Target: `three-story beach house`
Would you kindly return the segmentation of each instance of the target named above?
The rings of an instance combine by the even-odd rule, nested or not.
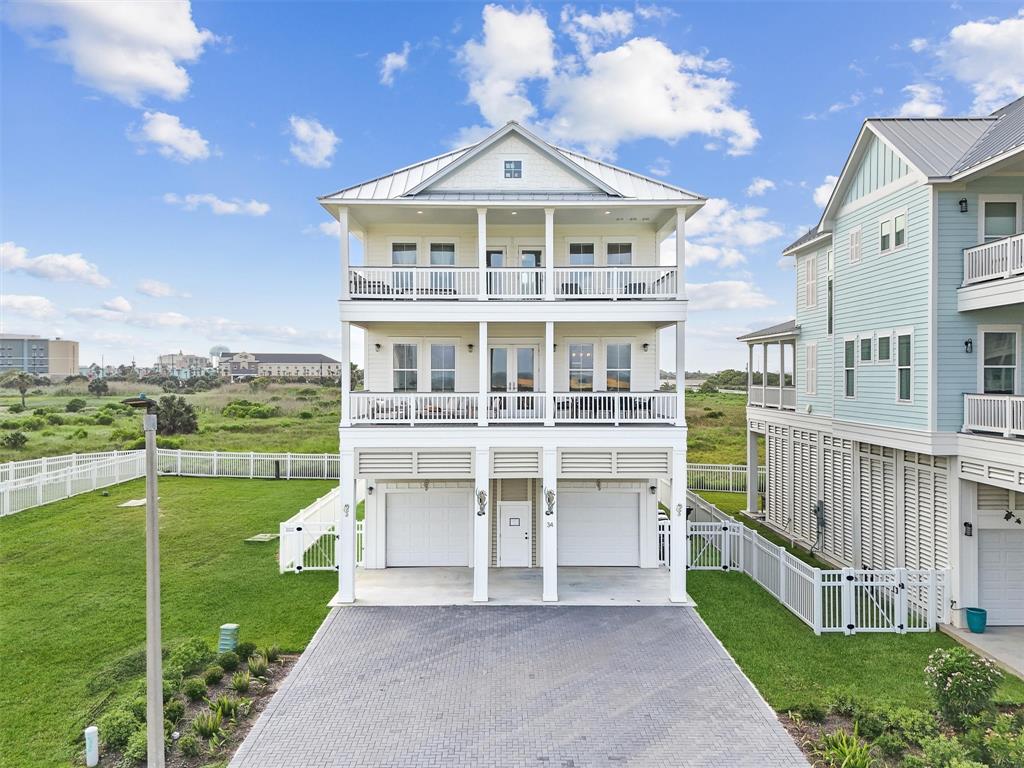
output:
[[[1024,99],[984,117],[922,119],[869,119],[864,123],[818,225],[783,252],[796,258],[796,320],[740,337],[749,346],[748,477],[756,477],[761,440],[767,468],[765,521],[838,564],[865,569],[950,568],[950,600],[955,609],[976,606],[987,609],[989,624],[1024,625],[1024,368],[1021,361],[1024,332]],[[757,510],[756,483],[749,483],[748,509]],[[963,612],[953,610],[954,622],[963,622]]]
[[[320,198],[321,205],[340,223],[342,360],[349,360],[353,325],[365,330],[365,387],[352,392],[348,366],[342,366],[340,445],[342,519],[338,601],[355,600],[355,491],[357,480],[366,481],[364,568],[455,566],[472,568],[472,599],[487,601],[489,568],[541,568],[542,600],[558,600],[558,568],[578,566],[658,567],[658,483],[671,482],[671,510],[681,516],[685,507],[686,435],[682,390],[662,391],[659,386],[659,331],[674,328],[676,378],[683,376],[686,303],[683,256],[685,221],[705,203],[699,195],[551,145],[512,122],[482,141]],[[679,554],[667,579],[671,600],[685,601],[685,558]],[[349,233],[362,242],[362,264],[350,263]],[[662,263],[661,246],[674,235],[670,263]]]

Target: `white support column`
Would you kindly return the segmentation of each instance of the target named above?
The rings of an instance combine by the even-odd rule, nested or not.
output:
[[[340,427],[347,427],[351,425],[351,367],[350,363],[351,353],[351,325],[349,321],[341,320],[341,362],[340,375],[341,401]]]
[[[350,269],[349,236],[349,216],[347,207],[338,207],[340,251],[340,274],[341,286],[340,297],[343,301],[349,298],[350,290],[349,267]]]
[[[545,325],[544,380],[545,404],[545,426],[554,426],[554,325],[553,321],[546,321]]]
[[[342,447],[340,454],[339,472],[340,518],[338,525],[337,556],[338,560],[339,580],[338,601],[344,603],[351,603],[355,601],[356,533],[355,465],[354,449]]]
[[[685,417],[685,322],[680,321],[675,323],[675,356],[676,378],[676,426],[685,426],[686,422]]]
[[[685,209],[681,208],[676,208],[676,256],[677,282],[676,295],[677,299],[686,299],[685,278]]]
[[[557,518],[558,489],[557,484],[557,449],[552,447],[543,449],[542,470],[542,513],[541,562],[543,570],[543,583],[542,600],[548,602],[558,601],[557,544],[558,531]]]
[[[487,249],[487,208],[477,208],[478,220],[478,299],[482,301],[487,299],[487,275],[486,271],[487,265],[486,253]]]
[[[554,258],[554,208],[547,208],[544,210],[545,218],[545,241],[544,260],[545,276],[544,280],[545,290],[544,300],[553,300],[555,295]]]
[[[474,522],[473,573],[473,601],[485,603],[488,599],[488,575],[490,560],[490,516],[489,511],[494,505],[490,497],[489,476],[490,453],[488,448],[477,448],[475,452],[475,487],[473,517]]]
[[[768,373],[768,342],[763,342],[762,347],[763,364],[762,371],[762,383],[761,387],[762,391],[762,406],[767,407],[766,393],[767,389]]]
[[[488,321],[479,321],[478,346],[478,418],[477,422],[478,426],[486,426],[488,422],[487,415],[487,406],[489,386],[488,367],[489,360],[488,337]]]
[[[782,411],[784,392],[785,368],[785,343],[781,341],[779,343],[779,363],[778,396],[778,407]]]
[[[685,602],[689,600],[686,590],[686,574],[688,541],[686,534],[686,451],[684,446],[671,449],[671,467],[672,471],[671,490],[670,582],[669,599],[673,602]]]
[[[758,513],[758,500],[759,496],[758,489],[759,479],[758,434],[750,429],[748,424],[747,433],[746,460],[747,464],[746,473],[746,481],[747,513],[752,514]]]

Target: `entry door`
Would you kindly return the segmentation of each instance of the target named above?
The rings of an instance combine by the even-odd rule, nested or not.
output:
[[[498,565],[502,567],[530,567],[532,559],[532,524],[531,507],[529,502],[499,502],[499,545]]]
[[[536,388],[536,369],[537,349],[531,346],[497,346],[490,349],[490,392],[534,392]]]

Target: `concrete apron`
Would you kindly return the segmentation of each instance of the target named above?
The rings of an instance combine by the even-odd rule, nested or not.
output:
[[[542,602],[542,568],[490,568],[488,575],[489,601],[477,603],[472,600],[473,570],[467,567],[438,567],[358,569],[355,583],[356,600],[354,604],[339,603],[336,595],[329,604],[333,607],[349,605],[412,606],[484,605],[491,606],[530,605],[649,606],[694,606],[692,599],[682,603],[669,602],[669,570],[665,567],[646,569],[634,567],[563,567],[558,568],[558,602]]]
[[[975,634],[964,628],[959,628],[945,624],[940,624],[940,629],[954,638],[959,642],[977,653],[993,661],[1002,668],[1019,677],[1024,678],[1024,627],[1005,626],[987,627],[983,634]]]

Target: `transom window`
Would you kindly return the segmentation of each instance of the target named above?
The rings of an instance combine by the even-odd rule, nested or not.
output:
[[[988,394],[1014,394],[1015,390],[1017,366],[1016,333],[1000,331],[1001,332],[984,332],[982,356],[983,372],[983,391]]]
[[[594,371],[594,345],[590,343],[571,343],[569,347],[569,391],[593,391]]]
[[[897,338],[897,369],[898,401],[910,401],[912,397],[912,338],[910,334],[899,334]]]
[[[509,179],[517,179],[522,178],[522,160],[504,160],[504,178]]]
[[[397,392],[417,392],[418,350],[417,345],[412,343],[394,343],[393,348],[393,390]]]
[[[431,344],[430,352],[431,368],[431,392],[455,392],[455,344]]]
[[[606,368],[607,390],[611,392],[616,391],[630,391],[631,363],[631,345],[627,343],[608,343],[606,350],[607,363]]]

